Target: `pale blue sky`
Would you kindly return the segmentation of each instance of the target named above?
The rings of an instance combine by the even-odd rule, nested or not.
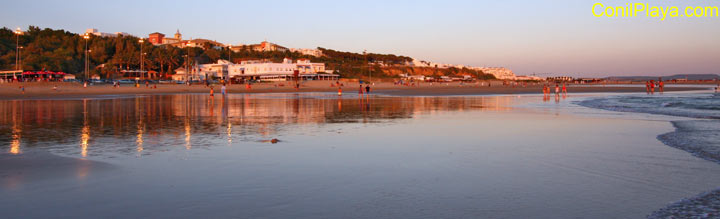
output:
[[[720,73],[720,17],[708,18],[676,18],[660,21],[656,18],[595,18],[590,11],[594,2],[618,6],[628,1],[594,1],[578,0],[532,1],[507,0],[503,1],[233,1],[72,1],[5,1],[0,11],[0,26],[12,28],[33,25],[83,33],[88,28],[96,28],[103,32],[124,32],[145,37],[152,32],[161,32],[169,35],[179,28],[185,38],[205,38],[233,44],[257,43],[266,39],[284,46],[306,48],[323,47],[346,51],[361,52],[365,49],[371,52],[399,54],[436,62],[480,66],[502,66],[510,68],[519,74],[545,73],[576,76],[639,75],[665,75],[683,73]],[[720,1],[644,1],[651,4],[685,6],[689,3],[699,6],[720,6]]]

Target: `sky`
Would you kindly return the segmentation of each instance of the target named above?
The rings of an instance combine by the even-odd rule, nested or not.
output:
[[[89,28],[95,28],[102,32],[123,32],[145,37],[154,31],[172,35],[178,28],[185,38],[204,38],[232,44],[254,44],[265,40],[291,48],[312,48],[321,47],[343,51],[385,53],[409,56],[419,60],[472,66],[507,67],[519,75],[592,77],[597,76],[656,75],[720,73],[720,17],[702,18],[669,18],[662,22],[659,18],[637,17],[593,17],[592,5],[597,2],[614,6],[623,6],[628,1],[578,0],[527,1],[514,0],[492,1],[415,0],[379,1],[372,0],[358,1],[213,1],[153,0],[96,1],[54,0],[40,1],[5,1],[0,11],[0,26],[26,29],[31,25],[43,28],[63,29],[71,32],[82,33]],[[643,1],[653,6],[720,6],[720,1]]]

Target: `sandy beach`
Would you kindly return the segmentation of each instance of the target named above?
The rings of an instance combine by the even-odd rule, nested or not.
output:
[[[70,98],[112,95],[166,94],[197,93],[210,93],[210,88],[199,84],[188,85],[172,84],[161,84],[136,87],[131,84],[123,84],[118,89],[108,84],[92,85],[85,87],[78,83],[48,82],[30,82],[26,83],[10,83],[0,84],[0,99]],[[543,85],[511,86],[504,86],[498,81],[493,81],[491,86],[487,86],[488,82],[468,83],[424,83],[414,86],[404,86],[386,82],[378,82],[371,86],[371,92],[377,94],[409,96],[467,95],[500,94],[541,94]],[[300,92],[338,92],[338,88],[330,81],[306,81],[301,83],[300,89],[295,89],[292,82],[255,83],[249,89],[243,84],[237,84],[226,86],[228,93],[277,93]],[[645,92],[645,88],[640,86],[629,86],[625,84],[617,85],[609,84],[607,85],[571,85],[567,88],[569,93],[614,93]],[[667,86],[664,91],[682,91],[703,90],[709,88],[690,85]],[[342,88],[342,93],[358,93],[360,83],[344,81]],[[216,94],[220,93],[220,85],[212,85]],[[20,85],[25,87],[24,92],[20,89]]]

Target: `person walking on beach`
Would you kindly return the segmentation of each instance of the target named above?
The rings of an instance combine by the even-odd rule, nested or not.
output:
[[[369,95],[370,93],[371,87],[370,89],[369,83],[367,86],[366,84],[365,91],[366,89],[366,94]]]
[[[563,83],[562,90],[563,94],[567,94],[567,84],[565,83]]]
[[[338,86],[338,96],[341,96],[342,94],[342,87]]]
[[[365,95],[363,93],[363,87],[361,83],[359,86],[359,95],[361,96]]]
[[[226,85],[223,83],[221,87],[221,93],[222,95],[226,95]]]
[[[660,77],[658,84],[659,89],[662,94],[664,91],[664,83]]]
[[[210,96],[213,97],[214,95],[214,91],[213,87],[210,87]]]

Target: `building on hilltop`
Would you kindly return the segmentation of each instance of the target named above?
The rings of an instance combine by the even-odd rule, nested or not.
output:
[[[85,34],[98,36],[103,37],[108,37],[127,36],[133,36],[129,34],[128,33],[122,32],[109,33],[99,32],[98,29],[92,28],[86,30]]]
[[[179,29],[178,29],[172,38],[170,37],[165,37],[165,35],[161,33],[157,32],[156,32],[149,34],[148,39],[153,45],[174,44],[182,42],[182,34],[180,34]]]
[[[154,45],[158,45],[163,44],[164,37],[165,35],[161,33],[157,32],[149,34],[148,41]]]
[[[516,75],[510,70],[506,68],[502,67],[473,67],[469,69],[477,70],[481,71],[486,74],[492,74],[496,79],[505,80],[516,80]]]
[[[265,41],[264,41],[259,44],[255,44],[249,45],[247,46],[252,50],[260,52],[270,52],[274,51],[285,52],[289,50],[285,47],[272,43]]]
[[[310,56],[319,57],[323,56],[323,54],[321,50],[317,49],[311,49],[293,48],[288,49],[292,52],[296,52],[301,54]]]
[[[225,47],[225,45],[221,43],[212,40],[204,39],[190,39],[192,40],[186,40],[173,43],[166,44],[168,45],[180,48],[192,47],[209,48],[220,49],[224,47]]]
[[[179,29],[177,29],[175,34],[173,38],[167,37],[162,39],[162,44],[169,44],[178,43],[182,41],[182,35],[179,31]]]

